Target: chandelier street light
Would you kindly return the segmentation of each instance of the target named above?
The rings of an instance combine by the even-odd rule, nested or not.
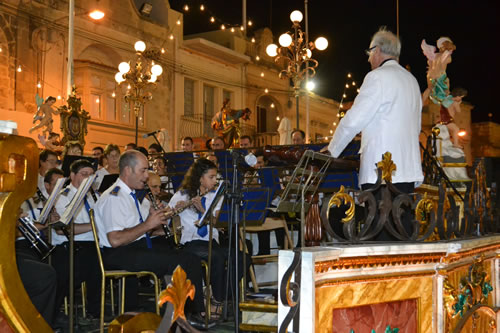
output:
[[[151,90],[155,88],[157,79],[163,72],[162,66],[156,63],[159,59],[161,54],[160,50],[146,50],[146,44],[142,41],[137,41],[134,46],[137,56],[135,61],[123,62],[118,65],[119,72],[115,76],[115,80],[119,85],[123,83],[129,84],[125,98],[126,103],[133,103],[135,118],[135,143],[138,144],[138,122],[140,111],[146,102],[152,100],[152,95]]]
[[[318,61],[312,58],[312,52],[314,49],[323,50],[327,48],[328,42],[326,38],[322,37],[317,38],[314,43],[308,41],[307,33],[303,32],[300,24],[303,18],[303,14],[300,11],[296,10],[291,13],[290,18],[292,22],[292,31],[282,34],[279,38],[279,47],[275,44],[269,44],[266,48],[266,53],[271,57],[273,57],[276,64],[283,62],[285,69],[281,70],[279,74],[279,78],[284,79],[292,79],[293,85],[294,95],[296,99],[296,128],[299,129],[299,99],[301,83],[304,79],[314,77],[318,65]]]

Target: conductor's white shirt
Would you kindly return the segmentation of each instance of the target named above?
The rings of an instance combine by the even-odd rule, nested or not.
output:
[[[359,184],[375,183],[377,179],[377,163],[382,160],[382,155],[386,152],[390,152],[397,169],[392,176],[392,183],[415,182],[417,186],[423,179],[419,143],[419,135],[421,127],[421,114],[422,104],[419,85],[415,77],[395,60],[389,60],[367,74],[352,107],[340,122],[328,147],[332,157],[338,157],[355,136],[360,132],[362,133],[361,146],[360,150],[361,158],[359,177]]]

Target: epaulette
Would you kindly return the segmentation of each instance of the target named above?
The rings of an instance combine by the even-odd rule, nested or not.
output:
[[[116,196],[118,193],[120,189],[120,186],[116,186],[110,193],[112,195]]]
[[[64,196],[67,196],[70,190],[70,188],[68,187],[64,189],[63,189],[60,194]]]

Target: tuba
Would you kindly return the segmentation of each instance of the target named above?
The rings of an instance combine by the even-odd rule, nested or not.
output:
[[[46,259],[51,253],[55,247],[50,244],[45,242],[40,233],[40,232],[34,225],[30,218],[26,217],[21,217],[23,218],[19,218],[19,223],[18,228],[21,233],[25,238],[31,245],[31,246],[37,253],[42,260]]]

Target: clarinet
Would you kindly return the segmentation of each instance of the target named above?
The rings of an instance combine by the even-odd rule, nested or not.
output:
[[[19,223],[18,228],[21,233],[25,238],[31,245],[31,248],[35,250],[39,256],[41,260],[46,259],[51,253],[55,247],[49,243],[45,242],[41,236],[40,232],[34,225],[31,219],[27,217],[23,217],[18,219]]]
[[[146,190],[146,194],[152,205],[155,210],[158,210],[159,208],[156,202],[156,200],[153,194],[149,188],[150,187],[146,187],[145,190]],[[162,228],[163,228],[165,234],[165,238],[167,238],[167,239],[173,236],[174,236],[169,228],[167,224],[162,224]]]

